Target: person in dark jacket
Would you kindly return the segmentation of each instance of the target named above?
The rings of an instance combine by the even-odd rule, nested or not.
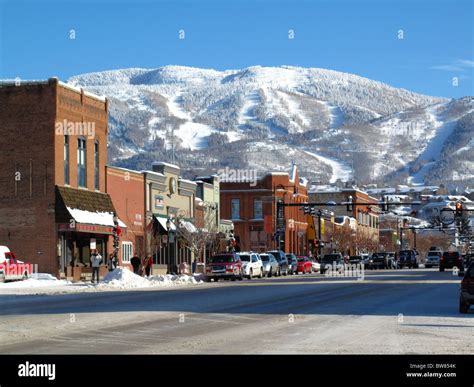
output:
[[[131,258],[130,262],[133,268],[134,273],[138,275],[139,275],[139,267],[140,269],[141,259],[137,256],[136,255]]]

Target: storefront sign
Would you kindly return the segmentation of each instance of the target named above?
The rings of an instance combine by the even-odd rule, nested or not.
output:
[[[83,224],[77,223],[72,224],[68,223],[61,223],[57,225],[58,227],[58,231],[61,232],[73,231],[78,232],[99,233],[102,234],[112,234],[112,227],[108,226],[94,225]]]
[[[164,244],[168,243],[168,239],[167,235],[162,235],[162,241]]]

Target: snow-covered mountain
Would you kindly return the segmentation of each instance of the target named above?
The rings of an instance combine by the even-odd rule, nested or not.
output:
[[[170,157],[170,149],[174,146],[177,161],[192,175],[212,171],[224,166],[239,168],[254,168],[262,172],[272,169],[287,169],[293,160],[298,162],[301,170],[314,180],[350,180],[355,175],[359,181],[388,180],[422,182],[424,175],[429,179],[474,179],[472,160],[473,101],[471,97],[453,101],[414,93],[355,75],[322,69],[291,67],[251,67],[240,70],[219,71],[178,66],[167,66],[156,69],[126,69],[78,75],[69,79],[70,83],[110,98],[110,162],[130,167],[147,168],[153,159]],[[449,158],[459,168],[458,175],[442,172]],[[455,155],[445,150],[446,146],[458,146]],[[457,136],[463,132],[461,143]]]

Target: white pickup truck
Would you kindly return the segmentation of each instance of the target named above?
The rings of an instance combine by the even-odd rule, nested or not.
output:
[[[9,250],[9,248],[5,246],[0,246],[0,282],[15,280],[23,280],[29,278],[32,274],[33,270],[33,266],[20,260],[18,260],[15,254]]]

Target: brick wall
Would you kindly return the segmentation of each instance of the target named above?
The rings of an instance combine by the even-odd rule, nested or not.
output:
[[[107,103],[62,86],[54,78],[48,81],[0,87],[0,245],[6,245],[21,258],[38,265],[39,271],[57,274],[59,267],[57,255],[57,239],[54,210],[55,196],[55,184],[64,185],[63,149],[64,137],[55,133],[55,123],[66,119],[70,121],[93,121],[95,125],[95,138],[87,138],[87,188],[94,191],[94,141],[98,139],[100,147],[100,190],[105,192],[105,166],[107,154]],[[70,182],[72,187],[77,187],[77,136],[71,136],[70,147]]]
[[[143,174],[118,168],[108,166],[106,169],[106,185],[107,193],[110,195],[118,216],[127,226],[120,238],[121,242],[125,241],[129,241],[133,243],[134,252],[143,257],[145,253],[144,249],[145,237],[144,226],[145,228],[145,184]],[[122,252],[120,247],[119,252],[119,259],[122,264]],[[110,247],[108,251],[113,251]]]
[[[2,189],[0,189],[0,245],[6,245],[22,259],[38,264],[41,271],[56,272],[57,266],[55,243],[54,202],[55,198],[54,183],[54,148],[55,90],[56,86],[53,81],[47,84],[37,84],[18,87],[14,86],[0,88],[0,159],[0,180]],[[15,173],[19,173],[19,181],[15,181]]]
[[[221,182],[220,189],[221,215],[222,219],[231,219],[234,223],[235,235],[239,236],[242,250],[265,250],[276,248],[276,241],[272,240],[275,230],[276,200],[281,199],[286,203],[303,203],[307,201],[307,187],[299,183],[298,175],[295,176],[295,183],[289,180],[289,174],[268,174],[257,182],[253,188],[249,183],[237,182]],[[301,254],[305,253],[307,248],[306,230],[307,226],[307,218],[298,207],[284,207],[284,220],[292,220],[291,225],[287,224],[285,228],[285,251]],[[262,207],[263,217],[269,216],[271,220],[271,230],[265,231],[264,219],[260,220],[255,220],[254,205],[254,200],[262,200]],[[232,199],[240,199],[240,220],[232,219],[231,208]],[[299,195],[293,195],[295,184]],[[304,236],[298,236],[301,232]]]

